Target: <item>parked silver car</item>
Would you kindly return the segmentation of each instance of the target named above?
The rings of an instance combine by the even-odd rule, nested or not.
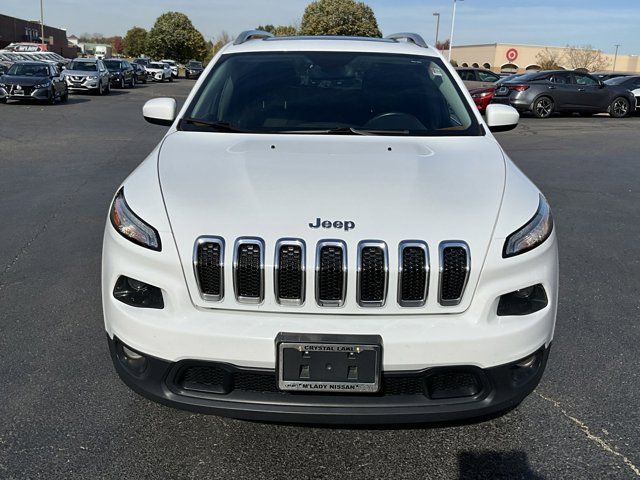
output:
[[[69,63],[63,73],[63,77],[67,84],[69,91],[84,91],[95,92],[100,95],[107,94],[111,91],[110,81],[111,75],[102,60],[98,59],[86,59],[78,58]]]

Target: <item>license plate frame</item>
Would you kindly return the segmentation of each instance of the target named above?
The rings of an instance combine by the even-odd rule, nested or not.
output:
[[[278,389],[285,392],[338,394],[343,393],[351,394],[376,393],[381,389],[382,337],[374,335],[337,335],[280,333],[276,339]]]

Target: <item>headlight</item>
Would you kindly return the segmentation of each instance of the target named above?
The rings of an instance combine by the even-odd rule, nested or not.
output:
[[[134,243],[153,250],[160,251],[161,247],[160,237],[156,229],[151,226],[138,217],[129,207],[126,202],[124,195],[124,189],[120,189],[113,202],[110,213],[110,219],[113,226],[121,235]]]
[[[47,82],[48,83],[44,83],[36,85],[32,88],[36,89],[49,88],[51,85],[51,83]]]
[[[520,229],[513,233],[506,239],[503,252],[503,257],[506,258],[518,255],[526,252],[535,248],[544,242],[550,235],[553,229],[553,220],[550,208],[545,198],[541,194],[538,209],[532,219]]]
[[[87,79],[90,80],[97,80],[98,78],[98,76],[88,76]]]

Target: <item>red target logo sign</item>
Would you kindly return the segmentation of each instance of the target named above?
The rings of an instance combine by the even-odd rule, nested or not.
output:
[[[518,57],[518,51],[514,48],[509,48],[511,49],[507,50],[506,55],[507,60],[511,62],[515,61]]]

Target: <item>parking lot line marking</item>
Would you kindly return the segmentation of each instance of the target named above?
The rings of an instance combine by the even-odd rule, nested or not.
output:
[[[637,477],[640,477],[640,469],[635,465],[624,455],[617,451],[604,440],[591,432],[590,428],[583,422],[577,418],[569,414],[558,401],[552,399],[536,391],[535,393],[544,400],[550,403],[555,407],[567,418],[577,425],[587,437],[587,438],[595,443],[605,451],[621,458],[625,464],[630,468]]]

